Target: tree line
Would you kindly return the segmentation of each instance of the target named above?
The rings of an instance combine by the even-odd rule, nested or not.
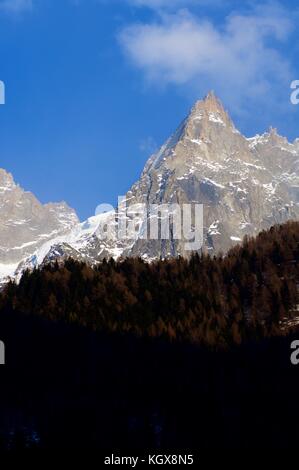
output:
[[[171,341],[187,341],[219,348],[241,343],[249,339],[282,334],[281,325],[286,319],[296,315],[299,253],[299,222],[287,222],[260,233],[256,238],[245,237],[242,244],[234,247],[226,255],[212,256],[205,254],[195,254],[189,259],[180,258],[147,263],[139,258],[128,258],[117,262],[112,259],[103,261],[94,267],[69,259],[62,264],[56,262],[31,271],[25,271],[18,285],[11,281],[0,295],[0,312],[14,312],[37,315],[52,320],[78,324],[96,331],[130,333],[138,337],[165,338]]]

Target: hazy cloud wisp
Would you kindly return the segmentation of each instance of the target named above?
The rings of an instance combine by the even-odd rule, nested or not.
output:
[[[0,12],[3,12],[13,14],[19,14],[27,10],[31,10],[33,5],[31,0],[0,0]]]
[[[147,7],[156,9],[157,8],[165,8],[171,7],[171,8],[179,6],[186,6],[190,4],[200,3],[200,0],[128,0],[130,4],[137,6],[145,6]]]
[[[130,25],[122,30],[119,39],[124,52],[133,64],[144,72],[147,82],[162,85],[172,84],[187,85],[205,88],[206,83],[224,96],[228,95],[232,104],[238,105],[243,100],[265,97],[274,88],[289,80],[291,66],[274,45],[287,39],[293,28],[292,20],[281,7],[268,5],[253,10],[246,14],[234,13],[225,18],[224,23],[215,25],[211,20],[198,18],[186,10],[182,10],[174,14],[161,14],[157,21],[146,24],[142,23]]]

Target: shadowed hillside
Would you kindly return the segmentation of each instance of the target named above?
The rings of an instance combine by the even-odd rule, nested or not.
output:
[[[24,275],[19,285],[9,284],[1,296],[0,335],[6,346],[6,365],[0,368],[0,448],[15,450],[26,448],[101,449],[180,449],[293,447],[298,441],[298,410],[299,374],[290,361],[290,342],[297,338],[288,325],[296,326],[299,224],[291,222],[262,233],[255,239],[246,239],[242,246],[233,248],[226,257],[212,258],[195,256],[189,261],[182,259],[146,264],[137,258],[119,262],[105,262],[94,269],[70,260],[62,266],[54,264]]]

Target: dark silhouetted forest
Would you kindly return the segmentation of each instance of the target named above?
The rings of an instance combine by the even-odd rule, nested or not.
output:
[[[0,296],[0,339],[6,344],[6,365],[0,367],[0,449],[16,450],[25,448],[68,449],[144,449],[201,450],[211,448],[291,448],[297,445],[299,437],[298,418],[299,369],[290,362],[290,343],[297,333],[287,328],[291,318],[296,324],[299,244],[299,223],[290,222],[261,233],[256,239],[247,238],[223,257],[194,256],[189,260],[182,259],[159,261],[148,265],[139,259],[129,259],[118,262],[106,261],[93,268],[71,260],[62,265],[56,263],[23,275],[19,285],[10,283]]]

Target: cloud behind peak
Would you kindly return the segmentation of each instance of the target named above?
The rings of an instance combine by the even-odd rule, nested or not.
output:
[[[217,90],[235,104],[249,100],[266,99],[275,87],[287,84],[291,76],[291,66],[287,59],[279,52],[279,44],[288,39],[293,28],[292,18],[285,10],[276,4],[269,4],[255,8],[246,13],[233,12],[220,23],[215,23],[210,20],[193,15],[187,10],[181,10],[173,14],[162,14],[155,21],[130,25],[123,29],[119,37],[122,48],[131,63],[143,72],[147,82],[151,84],[166,85],[171,84],[198,87],[200,92],[210,88]]]

